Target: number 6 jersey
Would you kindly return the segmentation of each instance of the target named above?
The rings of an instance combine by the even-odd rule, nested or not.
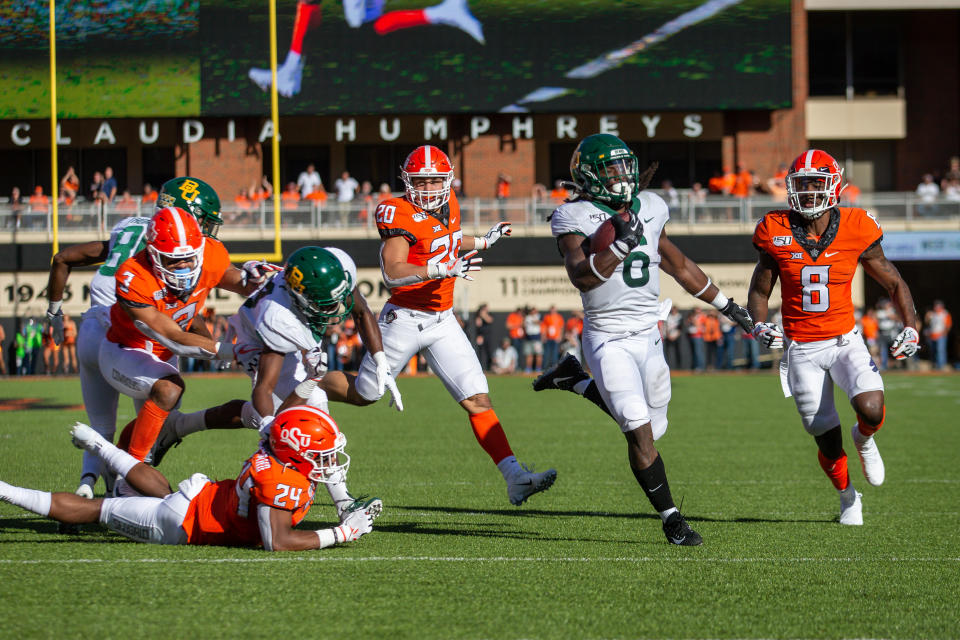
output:
[[[856,326],[851,291],[852,282],[861,254],[883,240],[882,229],[873,214],[858,208],[835,208],[823,215],[829,215],[828,226],[820,238],[808,237],[801,221],[787,210],[770,211],[758,223],[753,236],[754,245],[772,257],[778,265],[781,283],[783,329],[788,338],[802,342],[826,340],[848,333]]]

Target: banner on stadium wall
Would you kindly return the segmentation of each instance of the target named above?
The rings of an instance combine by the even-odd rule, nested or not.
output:
[[[917,261],[938,260],[960,260],[960,232],[939,231],[937,232],[885,232],[882,246],[886,257],[891,260]]]
[[[454,305],[459,312],[472,311],[485,302],[493,312],[505,312],[526,306],[534,306],[543,311],[553,305],[564,311],[582,308],[579,294],[569,281],[564,267],[559,264],[555,267],[507,267],[485,266],[473,282],[457,282]],[[0,317],[45,317],[47,272],[13,273],[0,273]],[[702,264],[702,268],[726,295],[745,305],[747,291],[754,264]],[[94,270],[73,270],[64,294],[63,312],[76,318],[89,307],[89,286]],[[374,310],[379,310],[389,296],[378,269],[362,268],[358,270],[358,287]],[[687,294],[671,277],[661,273],[661,299],[671,298],[676,306],[683,309],[709,306]],[[241,305],[242,297],[229,292],[214,289],[207,300],[206,306],[214,308],[218,314],[230,315]],[[858,270],[852,286],[854,306],[863,307],[864,293],[862,270]],[[780,306],[779,284],[770,299],[770,309]]]

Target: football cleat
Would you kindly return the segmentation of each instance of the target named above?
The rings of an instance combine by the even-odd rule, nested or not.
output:
[[[840,492],[841,508],[839,519],[840,524],[847,525],[863,525],[861,493],[851,489],[850,493],[852,496],[845,495],[849,492]]]
[[[89,426],[78,421],[71,429],[71,438],[73,445],[79,449],[84,449],[92,453],[96,454],[106,441],[102,436]]]
[[[584,371],[578,359],[573,354],[567,354],[563,359],[545,371],[533,381],[533,391],[541,391],[547,389],[558,389],[572,391],[574,386],[581,381],[589,378],[588,374]]]
[[[884,482],[885,476],[885,469],[883,461],[873,436],[865,438],[860,432],[858,426],[854,424],[851,433],[860,458],[864,476],[871,485],[876,486],[880,486]]]
[[[345,507],[339,514],[341,523],[352,513],[359,510],[366,511],[374,520],[378,517],[382,511],[382,502],[380,498],[365,496],[361,496]]]
[[[537,474],[522,464],[518,463],[522,471],[517,472],[507,483],[508,497],[511,503],[516,506],[522,505],[528,498],[536,493],[549,489],[556,480],[557,473],[553,468]]]
[[[164,423],[153,446],[143,462],[156,468],[170,449],[179,445],[183,441],[176,434],[172,425]]]
[[[700,546],[703,542],[702,537],[690,527],[680,512],[676,511],[667,518],[663,523],[663,531],[668,541],[672,544],[680,546]]]
[[[85,482],[81,482],[75,491],[75,495],[88,499],[92,499],[94,495],[93,489],[91,485]]]
[[[481,23],[472,15],[467,4],[467,0],[445,0],[440,4],[427,9],[427,15],[432,24],[442,24],[458,28],[468,34],[480,44],[484,44],[485,42]]]
[[[277,90],[279,95],[288,98],[300,93],[304,64],[302,56],[297,62],[286,62],[277,69]],[[248,72],[248,77],[263,91],[269,91],[272,81],[270,69],[252,68]]]

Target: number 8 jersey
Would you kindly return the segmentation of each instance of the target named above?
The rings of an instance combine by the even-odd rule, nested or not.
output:
[[[868,249],[882,241],[882,229],[873,214],[858,208],[834,208],[824,215],[830,216],[827,228],[820,238],[808,237],[800,219],[792,220],[791,212],[786,210],[770,211],[758,223],[752,239],[757,249],[765,252],[775,260],[779,268],[781,285],[783,328],[787,338],[802,342],[820,341],[846,334],[855,328],[855,321],[851,290],[860,257]]]
[[[398,236],[403,237],[409,245],[408,263],[420,266],[443,263],[449,265],[457,259],[462,238],[460,210],[455,194],[451,191],[449,201],[435,213],[424,211],[404,198],[392,198],[384,200],[377,206],[376,215],[377,228],[383,241]],[[450,309],[453,304],[453,294],[456,277],[430,280],[392,289],[389,303],[405,308],[435,312]]]

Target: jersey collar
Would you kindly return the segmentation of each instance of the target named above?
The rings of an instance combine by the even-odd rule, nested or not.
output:
[[[833,208],[829,210],[830,219],[827,227],[824,232],[820,237],[819,241],[815,242],[808,237],[802,218],[792,210],[789,215],[792,233],[797,242],[810,256],[812,260],[816,261],[819,256],[833,241],[836,237],[839,227],[841,214],[837,208]]]
[[[604,212],[609,216],[617,215],[617,212],[604,203],[597,201],[591,201],[592,204]],[[634,214],[638,214],[641,208],[640,197],[634,197],[631,202],[630,209]]]

